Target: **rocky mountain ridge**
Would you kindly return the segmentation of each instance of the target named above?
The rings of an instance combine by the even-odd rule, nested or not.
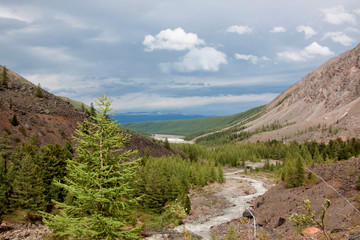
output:
[[[248,128],[247,131],[252,131],[264,125],[277,121],[282,124],[292,123],[289,126],[270,132],[261,133],[253,136],[250,141],[274,139],[281,140],[295,140],[299,141],[310,140],[314,140],[327,141],[336,137],[349,138],[353,137],[360,138],[360,129],[358,128],[360,121],[360,45],[328,61],[314,71],[308,74],[302,79],[290,87],[265,107],[268,112],[261,117],[247,124]]]
[[[31,135],[37,136],[40,141],[41,146],[57,143],[64,145],[68,139],[70,142],[77,126],[85,120],[91,120],[89,116],[80,110],[72,106],[69,102],[46,91],[28,81],[21,76],[9,70],[6,71],[8,77],[7,86],[0,87],[0,134],[5,134],[10,141],[10,145],[15,146],[20,142],[28,142]],[[167,156],[173,153],[156,142],[126,131],[126,133],[131,134],[131,139],[127,147],[138,150],[140,156],[142,156],[148,148],[152,156],[156,157]],[[17,124],[11,123],[14,116],[16,117]],[[0,65],[0,73],[2,73],[4,67]],[[41,91],[40,97],[37,91]]]

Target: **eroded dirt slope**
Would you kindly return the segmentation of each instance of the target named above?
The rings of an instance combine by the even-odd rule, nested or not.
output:
[[[294,188],[286,188],[285,183],[280,183],[273,187],[260,197],[255,200],[253,204],[256,218],[258,223],[263,224],[265,228],[273,229],[277,233],[283,236],[289,235],[296,231],[294,224],[287,219],[295,212],[300,214],[299,206],[304,206],[303,201],[308,198],[311,202],[311,205],[318,217],[321,211],[321,206],[326,198],[331,200],[331,205],[327,212],[331,215],[326,217],[326,226],[327,230],[332,230],[336,228],[344,229],[353,226],[360,225],[360,192],[357,188],[358,181],[358,177],[360,173],[360,158],[352,158],[352,159],[328,165],[326,164],[317,164],[308,168],[317,174],[332,186],[354,206],[357,210],[353,208],[340,196],[333,190],[318,178],[315,184],[308,184],[302,187]]]

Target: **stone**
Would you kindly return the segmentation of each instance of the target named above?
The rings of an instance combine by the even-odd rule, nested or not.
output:
[[[304,229],[301,232],[302,235],[306,237],[307,236],[313,235],[321,232],[321,230],[315,227],[308,227]]]
[[[253,217],[251,213],[249,212],[251,211],[245,210],[243,213],[243,217],[245,218],[252,219]]]
[[[279,227],[285,223],[286,221],[286,219],[281,217],[280,217],[278,221],[277,227],[278,226]]]

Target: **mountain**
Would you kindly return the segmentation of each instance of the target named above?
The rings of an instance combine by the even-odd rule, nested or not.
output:
[[[134,123],[129,123],[121,124],[125,127],[132,130],[142,132],[148,134],[170,134],[187,136],[188,135],[194,134],[198,135],[206,132],[216,130],[227,127],[231,126],[260,113],[264,106],[260,106],[241,113],[236,114],[228,116],[206,117],[202,118],[190,119],[175,120],[161,121],[154,121]]]
[[[156,121],[176,120],[185,119],[203,118],[207,116],[199,115],[189,115],[178,113],[156,112],[130,112],[126,113],[115,113],[114,116],[115,120],[122,124],[132,122],[137,122]]]
[[[28,142],[32,134],[38,137],[42,146],[57,143],[64,145],[66,141],[71,139],[77,126],[85,120],[91,120],[87,115],[78,108],[75,108],[72,104],[77,102],[69,99],[58,97],[48,92],[33,84],[14,72],[7,70],[6,74],[8,78],[7,82],[7,86],[0,86],[0,132],[0,136],[5,135],[10,142],[9,145],[15,146],[20,142]],[[141,157],[148,147],[152,156],[159,157],[174,154],[160,144],[149,139],[137,135],[126,130],[123,131],[131,135],[131,140],[127,146],[128,148],[137,149]],[[4,73],[4,67],[0,65],[0,85],[2,81]],[[81,106],[81,102],[76,104]]]
[[[274,139],[284,139],[301,141],[306,140],[319,140],[326,141],[335,137],[349,138],[353,137],[360,138],[360,98],[360,45],[328,61],[318,68],[290,87],[270,103],[266,107],[267,113],[255,120],[247,124],[247,131],[252,131],[265,125],[277,122],[287,126],[277,130],[254,135],[249,139],[252,141]]]

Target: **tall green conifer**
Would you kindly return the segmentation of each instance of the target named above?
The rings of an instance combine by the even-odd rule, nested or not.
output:
[[[99,98],[97,104],[101,111],[94,117],[94,122],[87,122],[88,130],[85,134],[80,125],[76,132],[77,136],[76,159],[68,160],[67,164],[68,175],[65,179],[65,183],[55,183],[59,186],[64,188],[74,199],[66,203],[62,203],[56,202],[60,209],[60,215],[53,215],[44,213],[44,220],[49,227],[54,230],[54,235],[67,236],[76,239],[135,239],[139,238],[140,226],[133,226],[133,220],[129,212],[130,208],[137,203],[138,198],[135,198],[135,190],[133,187],[139,160],[134,157],[133,151],[123,151],[124,143],[128,141],[129,137],[122,134],[115,122],[111,121],[107,116],[111,111],[110,107],[111,103],[111,99],[105,96]]]

